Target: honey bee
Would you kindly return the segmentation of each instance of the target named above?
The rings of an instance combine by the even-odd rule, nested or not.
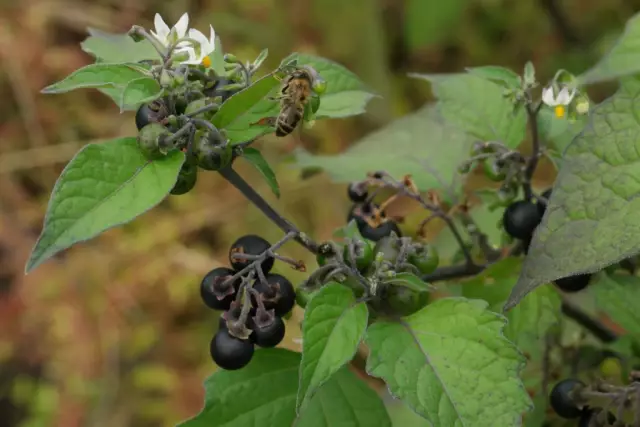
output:
[[[279,94],[272,99],[280,101],[280,112],[275,121],[276,132],[276,136],[283,137],[292,133],[304,117],[305,112],[305,108],[314,94],[323,92],[326,84],[315,70],[309,66],[305,66],[295,69],[283,79],[281,88]]]

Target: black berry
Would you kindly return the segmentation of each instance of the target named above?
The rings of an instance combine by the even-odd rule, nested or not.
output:
[[[254,345],[248,340],[241,340],[232,336],[226,328],[223,328],[218,331],[213,338],[210,345],[210,353],[213,360],[220,368],[227,370],[235,370],[240,369],[249,363],[254,353]]]
[[[285,324],[281,317],[277,316],[274,316],[273,321],[268,325],[261,327],[254,324],[253,331],[251,338],[255,344],[263,348],[275,347],[281,342],[285,334]]]
[[[503,225],[506,232],[511,236],[515,238],[524,240],[529,238],[533,233],[536,227],[540,224],[541,218],[537,205],[531,202],[525,201],[517,201],[506,208],[503,217]]]
[[[603,425],[595,420],[603,420],[603,415],[601,415],[601,410],[593,410],[587,407],[588,408],[584,408],[580,417],[577,427],[585,427],[598,426]],[[607,425],[613,426],[616,421],[616,417],[610,412],[608,412],[607,417]],[[595,424],[590,421],[596,421]]]
[[[163,100],[159,99],[148,104],[141,105],[136,112],[135,121],[137,129],[140,130],[150,123],[157,123],[168,117],[169,113],[166,105]]]
[[[347,219],[347,223],[351,222],[351,220],[355,220],[359,230],[367,225],[366,218],[373,218],[376,212],[379,212],[380,216],[382,218],[386,218],[384,212],[380,212],[379,211],[379,205],[372,203],[364,204],[354,204],[350,210]]]
[[[236,240],[231,246],[229,253],[229,258],[232,268],[237,271],[241,270],[250,264],[252,260],[238,259],[232,257],[233,254],[241,254],[259,256],[269,249],[271,245],[268,241],[261,237],[256,235],[245,235]],[[267,257],[261,264],[262,270],[266,275],[271,270],[274,264],[275,260],[273,257]]]
[[[541,194],[541,198],[544,200],[539,200],[537,204],[540,215],[542,217],[546,211],[547,205],[552,193],[552,189],[551,188],[546,190]]]
[[[395,221],[391,220],[387,220],[379,224],[376,228],[366,223],[360,230],[361,235],[365,238],[372,241],[378,241],[383,238],[391,235],[394,231],[396,235],[400,237],[402,235]]]
[[[283,316],[290,312],[295,304],[296,296],[295,289],[289,280],[284,276],[277,274],[269,274],[266,276],[267,284],[257,281],[254,285],[254,289],[260,293],[266,309],[274,309],[276,316]]]
[[[225,267],[219,267],[209,272],[202,280],[200,288],[201,298],[208,307],[215,310],[228,310],[235,296],[237,283],[232,283],[224,287],[225,280],[233,275],[234,271]]]
[[[178,175],[177,180],[174,186],[170,192],[173,195],[182,195],[187,193],[193,189],[197,181],[197,174],[198,170],[197,165],[193,164],[189,162],[185,162],[182,167]]]
[[[348,196],[351,201],[355,203],[360,203],[365,202],[368,196],[368,193],[365,187],[356,183],[351,183],[348,187]]]
[[[241,90],[241,88],[238,88],[229,90],[224,88],[226,86],[231,84],[235,84],[237,82],[224,78],[219,78],[216,82],[213,87],[204,90],[203,93],[210,97],[221,97],[222,102],[224,102],[233,95]]]
[[[592,276],[591,274],[581,274],[579,275],[571,276],[559,279],[554,282],[560,289],[566,292],[577,292],[585,289],[588,285]]]
[[[565,379],[555,385],[550,394],[550,404],[553,409],[560,417],[568,419],[577,418],[582,414],[582,410],[574,400],[573,392],[578,388],[586,385],[577,379]]]

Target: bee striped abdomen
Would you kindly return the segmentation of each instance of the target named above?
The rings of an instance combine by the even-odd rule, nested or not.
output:
[[[282,109],[281,113],[278,117],[276,123],[276,136],[281,137],[285,136],[291,133],[302,119],[304,111],[304,107],[300,108],[294,104],[290,104]]]

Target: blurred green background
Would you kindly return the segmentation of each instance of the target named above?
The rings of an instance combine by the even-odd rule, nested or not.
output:
[[[169,2],[98,0],[4,0],[0,1],[0,271],[0,426],[31,426],[171,426],[201,409],[204,378],[215,370],[207,351],[217,323],[217,315],[207,310],[199,298],[199,279],[210,269],[226,263],[228,244],[244,233],[255,232],[274,242],[281,233],[215,174],[201,175],[195,190],[185,196],[171,198],[137,220],[62,253],[26,277],[23,273],[25,261],[40,231],[50,191],[65,164],[84,143],[136,133],[132,113],[120,114],[108,98],[91,89],[60,95],[40,95],[39,90],[93,60],[79,48],[89,26],[112,32],[126,32],[133,23],[150,27],[155,13],[160,12],[171,26],[184,11],[189,12],[192,26],[204,30],[212,22],[226,50],[245,60],[252,60],[265,47],[271,52],[264,69],[273,68],[292,50],[317,54],[346,65],[384,97],[370,103],[368,114],[353,119],[319,121],[313,129],[282,139],[264,137],[258,145],[277,170],[284,197],[276,201],[254,170],[240,164],[239,169],[264,196],[301,228],[319,240],[330,238],[334,228],[343,224],[348,207],[344,185],[333,184],[322,174],[304,180],[288,160],[293,149],[301,145],[312,152],[337,153],[370,131],[424,104],[430,97],[428,85],[405,76],[409,72],[456,72],[468,67],[489,64],[511,67],[519,73],[527,60],[534,62],[541,82],[549,80],[560,66],[576,74],[593,64],[621,31],[626,20],[640,8],[640,0],[229,0]],[[299,310],[288,323],[286,347],[299,351]],[[316,266],[310,256],[291,243],[282,252]],[[392,413],[399,426],[422,426],[425,422],[409,422],[407,413]],[[606,97],[611,87],[598,87],[590,94],[595,101]],[[280,265],[277,270],[298,283],[302,275]],[[540,182],[552,180],[549,165],[539,173]]]

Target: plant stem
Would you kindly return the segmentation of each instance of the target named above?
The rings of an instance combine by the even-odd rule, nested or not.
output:
[[[525,170],[523,188],[526,200],[530,201],[533,195],[531,184],[532,177],[537,167],[541,152],[541,147],[538,127],[537,116],[542,104],[541,102],[534,108],[531,103],[527,103],[525,106],[528,118],[532,140],[532,153],[527,162]]]
[[[231,166],[227,167],[218,171],[223,177],[237,189],[252,203],[259,209],[277,226],[286,233],[294,232],[296,234],[294,238],[301,245],[314,254],[318,254],[318,244],[303,233],[299,231],[297,227],[283,217],[246,182]]]
[[[610,343],[614,341],[618,338],[616,333],[611,330],[597,320],[585,313],[578,307],[565,300],[562,303],[562,312],[568,317],[575,321],[590,332],[601,341],[606,343]]]

